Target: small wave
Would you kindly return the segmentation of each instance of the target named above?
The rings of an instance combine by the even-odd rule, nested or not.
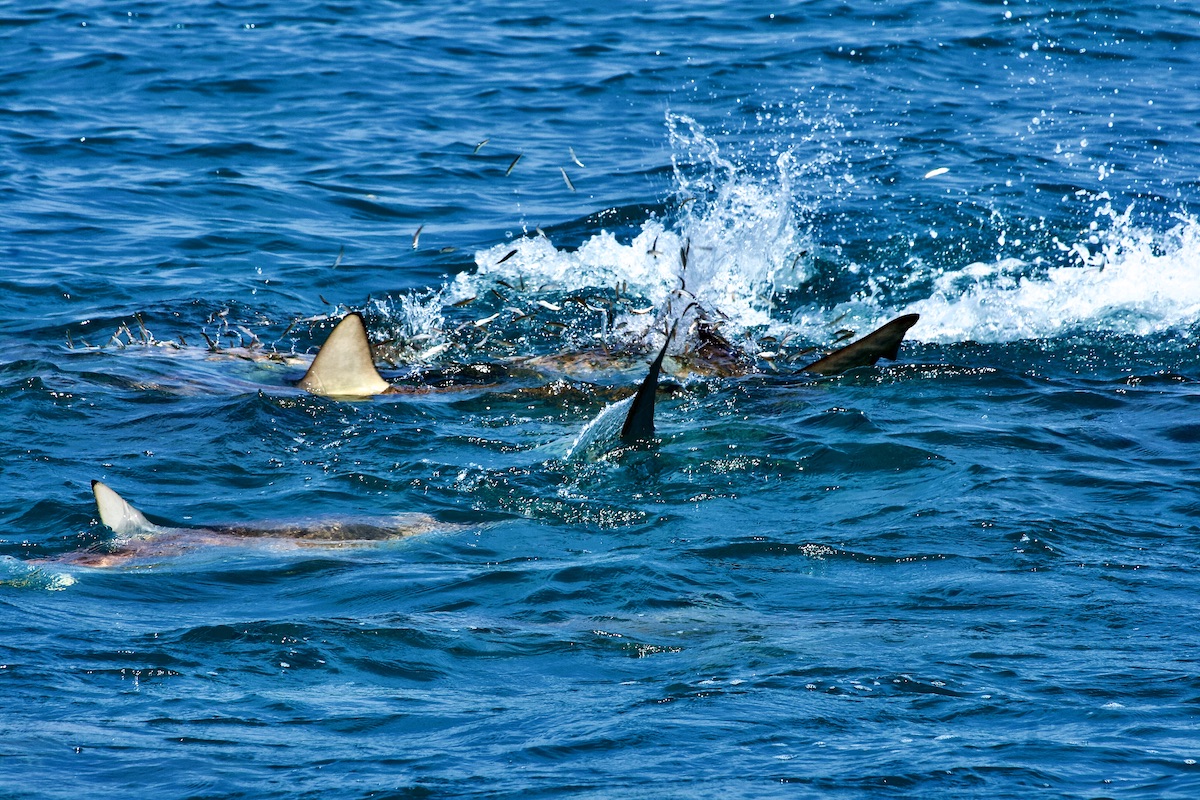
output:
[[[0,556],[0,585],[14,588],[53,591],[62,591],[75,584],[77,579],[68,573],[54,571],[39,565],[25,562],[10,556]]]

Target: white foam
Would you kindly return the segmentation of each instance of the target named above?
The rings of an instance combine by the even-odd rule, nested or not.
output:
[[[1099,227],[1076,242],[1058,244],[1072,263],[1039,271],[1024,261],[1009,259],[988,264],[976,263],[938,275],[934,294],[903,309],[921,313],[920,326],[912,331],[915,339],[943,342],[969,340],[996,342],[1059,336],[1081,328],[1144,336],[1176,329],[1183,331],[1200,321],[1200,221],[1190,216],[1177,216],[1177,224],[1163,234],[1131,223],[1131,208],[1118,215],[1107,204],[1098,211],[1108,222],[1108,228]]]

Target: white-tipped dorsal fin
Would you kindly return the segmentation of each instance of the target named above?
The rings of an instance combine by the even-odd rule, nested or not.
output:
[[[300,388],[318,395],[364,397],[384,393],[391,385],[380,376],[375,366],[363,318],[357,313],[349,313],[332,331],[299,384]]]
[[[92,486],[101,522],[120,537],[131,537],[159,532],[161,528],[148,520],[141,512],[130,505],[111,488],[99,481],[93,479]]]

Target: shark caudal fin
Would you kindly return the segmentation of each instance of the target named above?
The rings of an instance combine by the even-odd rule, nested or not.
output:
[[[857,367],[874,365],[881,357],[893,360],[897,358],[900,345],[906,333],[919,320],[919,315],[914,313],[902,316],[892,320],[871,333],[852,343],[831,353],[807,366],[801,370],[821,375],[835,375]]]
[[[130,505],[111,488],[99,481],[93,479],[92,486],[101,522],[120,537],[126,538],[156,533],[162,531],[161,527],[150,522],[141,512]]]
[[[364,397],[384,393],[390,388],[390,384],[380,376],[374,365],[374,361],[364,322],[359,313],[350,313],[334,328],[314,359],[309,369],[297,385],[313,394],[330,396]]]
[[[654,410],[659,378],[664,358],[674,333],[673,327],[661,350],[650,366],[648,373],[635,394],[621,430],[620,438],[621,444],[630,445],[653,439],[655,431],[654,420]]]

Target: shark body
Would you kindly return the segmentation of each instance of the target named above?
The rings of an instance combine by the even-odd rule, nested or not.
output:
[[[395,540],[436,531],[454,530],[462,526],[442,522],[427,514],[413,513],[349,521],[335,520],[201,527],[163,525],[153,522],[115,491],[100,481],[92,480],[92,487],[100,521],[115,534],[103,549],[80,553],[64,559],[74,564],[92,567],[110,567],[174,557],[202,548],[248,546],[279,550],[306,547],[342,548]]]

